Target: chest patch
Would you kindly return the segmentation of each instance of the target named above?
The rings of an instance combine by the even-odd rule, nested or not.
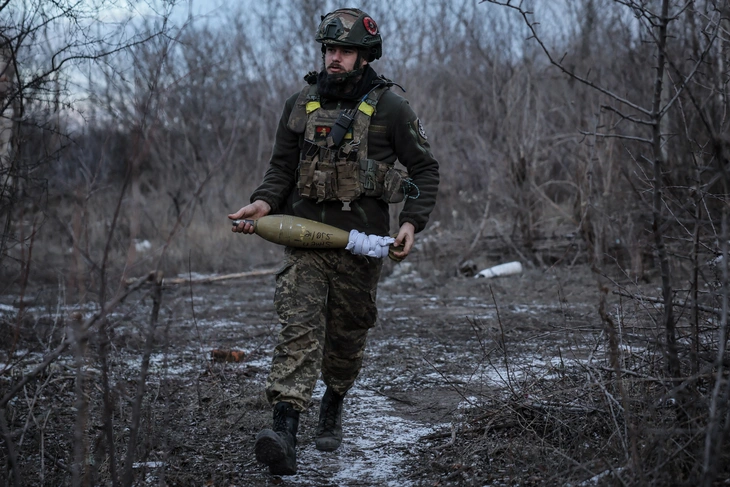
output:
[[[330,134],[332,127],[324,125],[317,125],[315,128],[315,135],[314,140],[319,141],[326,140]],[[353,137],[353,129],[354,128],[350,127],[343,137],[343,140],[351,140]]]
[[[322,125],[318,125],[315,129],[315,139],[316,141],[325,140],[329,134],[331,130],[331,127]]]

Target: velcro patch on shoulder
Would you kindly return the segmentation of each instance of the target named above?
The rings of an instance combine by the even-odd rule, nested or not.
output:
[[[419,118],[410,123],[412,124],[413,131],[418,135],[419,143],[423,144],[427,142],[428,138],[422,123]]]
[[[368,116],[372,116],[375,112],[375,108],[369,104],[364,101],[359,104],[358,109],[366,115]]]

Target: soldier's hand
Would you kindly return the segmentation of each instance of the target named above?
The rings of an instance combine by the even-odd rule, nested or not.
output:
[[[415,226],[409,222],[405,222],[400,228],[398,234],[394,243],[394,247],[401,249],[392,253],[393,255],[400,260],[404,259],[410,252],[414,244],[415,238]]]
[[[236,212],[228,215],[228,218],[232,220],[256,220],[269,214],[271,210],[270,205],[264,201],[260,200],[257,200],[252,203],[243,207]],[[232,231],[238,233],[246,233],[250,234],[254,233],[254,226],[247,222],[242,221],[237,225],[232,227]]]

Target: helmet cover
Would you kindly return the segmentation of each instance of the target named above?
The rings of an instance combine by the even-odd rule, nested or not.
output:
[[[316,41],[322,44],[323,52],[327,46],[348,46],[361,49],[366,52],[365,59],[370,62],[381,57],[382,53],[382,41],[377,24],[369,15],[359,9],[351,8],[345,8],[333,11],[323,16],[315,37]]]

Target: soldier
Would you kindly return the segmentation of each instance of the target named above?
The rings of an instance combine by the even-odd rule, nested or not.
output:
[[[405,258],[413,247],[415,234],[425,228],[436,200],[439,178],[438,163],[432,154],[422,124],[406,100],[390,89],[396,84],[377,74],[369,64],[382,56],[382,40],[376,22],[360,9],[344,8],[324,15],[314,38],[322,46],[323,70],[306,75],[307,87],[287,100],[277,130],[270,164],[261,184],[250,197],[250,204],[227,216],[231,219],[257,219],[269,214],[288,214],[326,223],[347,231],[356,230],[370,234],[389,236],[389,204],[405,200],[399,218],[395,258]],[[266,385],[266,396],[273,406],[273,428],[260,431],[255,442],[256,460],[267,465],[273,475],[296,474],[296,438],[300,412],[308,407],[319,373],[327,387],[322,401],[314,445],[321,451],[335,451],[342,442],[341,418],[344,398],[360,372],[368,330],[377,323],[376,293],[382,265],[381,259],[352,254],[344,249],[311,250],[286,247],[284,268],[277,274],[274,303],[282,325]],[[234,232],[253,234],[253,226],[243,221],[233,228]],[[394,167],[397,159],[407,170],[407,174]]]

